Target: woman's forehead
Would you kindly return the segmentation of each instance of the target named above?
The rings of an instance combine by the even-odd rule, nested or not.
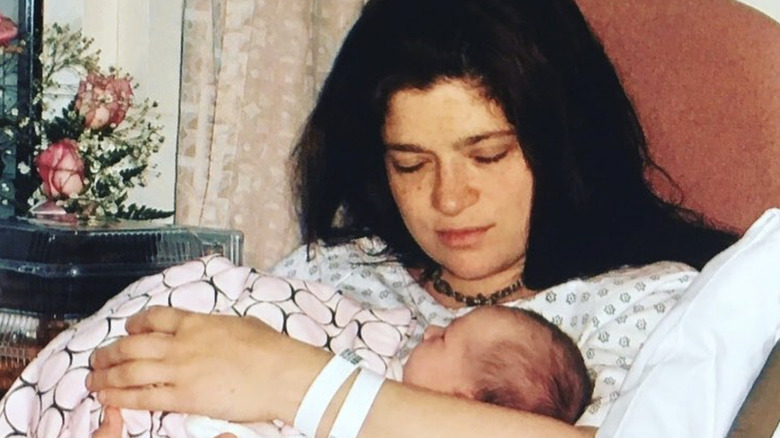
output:
[[[440,82],[431,87],[423,89],[401,89],[391,96],[388,104],[382,134],[386,142],[397,143],[415,143],[418,137],[426,137],[448,135],[451,141],[484,135],[491,132],[511,132],[512,128],[499,104],[485,97],[484,93],[464,81],[452,81]]]

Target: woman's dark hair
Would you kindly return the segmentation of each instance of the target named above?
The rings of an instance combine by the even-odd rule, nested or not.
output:
[[[444,79],[463,79],[477,84],[485,95],[499,104],[515,131],[535,179],[524,279],[529,287],[542,289],[575,277],[587,277],[618,267],[673,259],[698,268],[735,240],[735,235],[710,228],[696,214],[659,198],[649,187],[644,175],[649,168],[657,169],[648,153],[644,135],[630,101],[602,47],[572,0],[370,0],[345,40],[294,151],[297,191],[305,241],[312,243],[320,239],[329,245],[362,236],[376,235],[388,243],[388,253],[408,267],[431,269],[435,264],[414,241],[403,222],[390,192],[384,165],[381,132],[388,101],[394,92],[407,88],[425,89]]]

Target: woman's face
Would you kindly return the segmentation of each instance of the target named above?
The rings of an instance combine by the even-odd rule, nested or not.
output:
[[[512,282],[523,269],[533,189],[533,179],[512,127],[497,104],[484,98],[480,89],[462,80],[439,81],[427,90],[403,89],[391,96],[382,135],[386,148],[385,164],[391,190],[406,226],[416,241],[431,258],[443,266],[451,284],[467,290],[467,282],[477,282],[483,285],[502,287]]]

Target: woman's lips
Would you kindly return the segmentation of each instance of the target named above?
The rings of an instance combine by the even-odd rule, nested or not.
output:
[[[472,246],[480,242],[488,231],[493,226],[486,226],[482,227],[474,227],[454,229],[450,229],[436,230],[436,234],[440,242],[447,247],[456,248],[462,248]]]

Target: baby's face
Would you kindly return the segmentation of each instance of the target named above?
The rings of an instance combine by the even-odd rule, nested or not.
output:
[[[443,393],[469,395],[473,373],[471,373],[472,359],[478,351],[485,338],[490,339],[486,334],[491,324],[490,312],[482,312],[478,308],[468,314],[454,320],[449,326],[445,327],[431,325],[425,331],[422,342],[412,350],[403,370],[403,381],[418,386]]]

